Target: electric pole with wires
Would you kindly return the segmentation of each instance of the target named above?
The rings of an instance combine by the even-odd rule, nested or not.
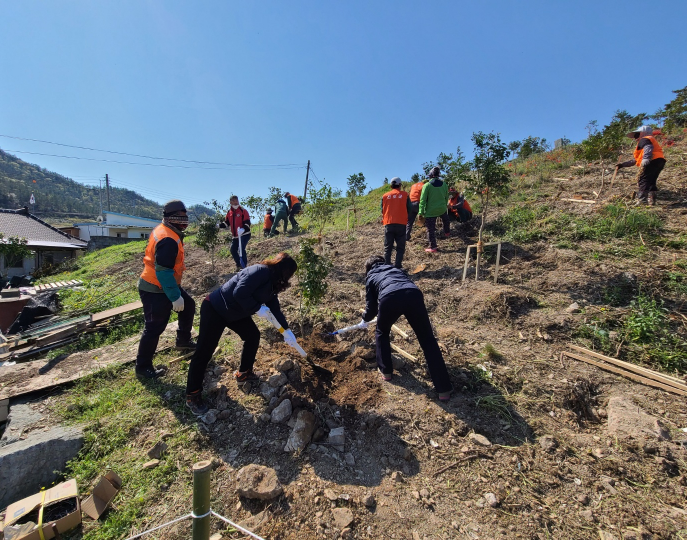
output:
[[[308,160],[306,172],[305,185],[303,199],[303,203],[305,203],[306,198],[307,194],[308,182],[310,166],[310,160]]]

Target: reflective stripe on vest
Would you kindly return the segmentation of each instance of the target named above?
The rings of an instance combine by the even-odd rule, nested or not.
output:
[[[383,220],[383,225],[394,224],[407,224],[408,219],[407,208],[407,203],[408,193],[397,189],[393,189],[382,197]]]
[[[412,185],[410,193],[410,198],[411,202],[419,202],[421,197],[421,194],[423,186],[423,182],[419,182]]]
[[[174,267],[174,275],[176,283],[181,285],[182,276],[185,269],[184,260],[184,247],[178,234],[163,224],[159,224],[153,231],[150,237],[145,251],[144,260],[144,268],[140,277],[147,282],[162,288],[157,278],[155,270],[155,252],[157,243],[163,239],[168,237],[174,239],[177,243],[178,247],[178,251]]]
[[[652,157],[651,160],[660,158],[664,158],[664,154],[661,146],[653,136],[641,137],[640,141],[645,138],[649,140],[653,147]],[[641,163],[643,159],[643,149],[636,148],[633,154],[637,167],[641,167]]]

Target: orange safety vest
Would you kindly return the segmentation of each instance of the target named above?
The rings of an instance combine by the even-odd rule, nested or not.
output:
[[[458,217],[458,209],[454,208],[450,208],[454,205],[458,204],[458,199],[460,198],[460,194],[456,194],[448,201],[449,211]],[[467,200],[463,197],[462,208],[470,212],[472,212],[471,208]]]
[[[293,208],[294,205],[300,203],[299,199],[295,196],[291,194],[290,193],[288,197],[290,200],[290,208]]]
[[[408,193],[397,189],[393,189],[382,197],[383,225],[393,224],[407,224],[408,219],[407,206]]]
[[[271,229],[272,226],[274,222],[274,218],[273,215],[269,214],[265,214],[264,221],[264,225],[263,229],[268,230],[266,229]]]
[[[661,146],[653,136],[648,136],[640,138],[640,142],[644,138],[649,139],[652,145],[653,145],[652,160],[660,158],[664,158],[664,154]],[[634,151],[634,156],[637,167],[641,167],[641,162],[643,158],[643,149],[639,149],[638,146]]]
[[[412,185],[410,193],[410,198],[411,202],[419,202],[421,197],[422,187],[423,189],[424,184],[423,182],[419,182]]]
[[[147,282],[162,288],[157,278],[155,270],[155,252],[157,243],[163,239],[168,237],[174,239],[178,245],[178,253],[175,262],[174,269],[174,276],[177,284],[181,285],[182,276],[185,269],[184,260],[184,250],[183,243],[178,234],[162,223],[152,231],[144,256],[144,268],[140,277]]]

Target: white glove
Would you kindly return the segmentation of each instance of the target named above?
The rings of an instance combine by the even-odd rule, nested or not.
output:
[[[648,159],[643,159],[641,162],[641,166],[644,167],[648,166],[650,164],[650,160]]]
[[[262,305],[259,309],[256,314],[261,318],[265,319],[271,313],[270,309],[266,306]]]
[[[286,330],[283,334],[285,343],[286,343],[290,346],[292,346],[297,345],[297,341],[295,336],[291,330],[289,329],[290,330]]]
[[[184,300],[182,296],[179,297],[179,298],[172,302],[172,307],[175,312],[180,312],[184,310]]]
[[[243,227],[239,227],[237,230],[238,235],[241,236],[244,234],[245,230]]]
[[[362,319],[358,326],[363,329],[367,329],[369,327],[369,323],[363,320]]]

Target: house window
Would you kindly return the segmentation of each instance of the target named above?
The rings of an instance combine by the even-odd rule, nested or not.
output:
[[[124,233],[116,233],[116,237],[118,238],[122,238],[122,234]]]
[[[141,238],[145,239],[149,238],[149,234],[145,233],[142,233],[140,234]]]

